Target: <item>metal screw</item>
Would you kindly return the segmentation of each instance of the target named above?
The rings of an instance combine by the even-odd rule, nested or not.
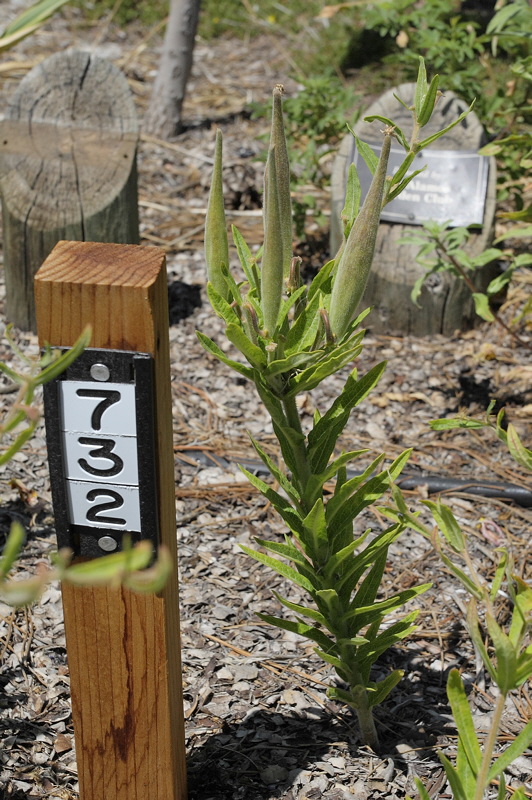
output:
[[[101,549],[107,552],[112,552],[118,548],[118,542],[112,537],[107,535],[102,537],[98,540],[98,544]]]
[[[96,363],[91,366],[90,370],[90,374],[93,379],[97,381],[105,381],[109,380],[110,375],[110,371],[107,365],[100,363]]]

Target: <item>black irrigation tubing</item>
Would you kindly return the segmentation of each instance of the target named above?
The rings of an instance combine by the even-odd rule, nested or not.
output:
[[[423,486],[427,488],[429,494],[449,492],[459,492],[514,502],[523,507],[532,507],[532,491],[524,487],[510,483],[494,481],[474,480],[460,480],[444,476],[422,475],[402,475],[396,481],[396,485],[405,490],[412,490],[419,486]],[[186,454],[204,466],[217,466],[225,469],[230,466],[231,461],[224,457],[212,454],[202,450],[187,450]],[[248,461],[244,460],[236,462],[256,476],[266,476],[270,474],[268,469],[259,461]],[[354,477],[359,474],[355,471],[348,470],[348,477]]]

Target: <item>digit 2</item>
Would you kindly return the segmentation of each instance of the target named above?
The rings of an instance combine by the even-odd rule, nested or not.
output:
[[[101,502],[89,509],[86,514],[87,521],[95,522],[99,525],[105,526],[106,524],[125,525],[127,520],[117,517],[110,517],[102,516],[102,512],[114,509],[118,509],[124,505],[124,501],[121,495],[113,490],[104,488],[100,489],[91,489],[86,496],[88,501],[92,502],[101,496],[113,498],[108,502]]]
[[[96,406],[93,411],[91,417],[91,425],[93,429],[97,431],[101,429],[101,424],[103,413],[112,405],[120,401],[121,395],[119,391],[115,390],[101,388],[89,388],[87,389],[77,389],[76,394],[80,397],[86,397],[103,398]]]

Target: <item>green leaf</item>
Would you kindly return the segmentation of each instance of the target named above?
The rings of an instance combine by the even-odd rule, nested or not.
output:
[[[369,479],[353,495],[350,480],[345,484],[337,495],[330,500],[327,506],[327,517],[329,526],[335,525],[341,527],[349,521],[355,519],[362,510],[378,500],[389,487],[391,481],[396,479],[406,464],[411,454],[411,449],[407,449],[395,460],[388,469]]]
[[[428,83],[424,59],[420,55],[419,60],[418,73],[416,83],[414,99],[414,107],[416,120],[419,121],[419,119],[423,105],[427,92]]]
[[[432,584],[427,583],[419,586],[404,590],[384,600],[375,602],[365,607],[353,608],[345,614],[344,620],[354,620],[358,630],[374,622],[376,618],[384,616],[386,613],[390,613],[403,606],[410,600],[428,590]]]
[[[283,330],[283,326],[288,326],[287,318],[292,307],[298,305],[298,301],[305,295],[307,290],[304,284],[297,289],[289,294],[289,296],[282,300],[280,311],[279,310],[278,323],[275,339],[277,340],[278,335],[283,331],[283,335],[287,331]]]
[[[254,367],[263,368],[267,366],[267,359],[266,355],[261,348],[253,343],[247,336],[239,324],[230,323],[226,328],[225,332],[227,337]]]
[[[334,553],[328,558],[327,562],[324,566],[324,572],[327,582],[330,583],[334,577],[340,574],[342,566],[346,560],[350,558],[354,552],[363,544],[371,530],[367,529],[362,535],[353,540],[347,545]],[[365,567],[363,567],[362,572],[364,571]]]
[[[442,551],[438,550],[439,557],[445,565],[458,579],[472,596],[479,600],[483,599],[483,595],[482,591],[472,578],[459,567]]]
[[[339,597],[335,589],[329,588],[318,590],[315,594],[315,599],[318,605],[328,622],[328,627],[334,632],[338,631],[338,626],[343,622],[344,616],[344,610]]]
[[[254,438],[250,436],[250,440],[255,450],[267,468],[282,488],[288,495],[296,506],[298,505],[301,499],[297,490],[284,473],[264,450]]]
[[[285,346],[285,353],[290,354],[296,351],[301,351],[311,347],[315,340],[318,330],[320,322],[319,309],[320,295],[316,294],[307,304],[307,306],[299,315],[297,319],[290,329],[286,337]]]
[[[351,163],[349,167],[346,188],[346,195],[344,207],[341,213],[341,218],[344,223],[344,238],[347,239],[353,223],[357,216],[360,208],[361,194],[361,186],[357,170],[355,164]]]
[[[304,366],[319,360],[321,356],[320,351],[316,352],[296,352],[284,358],[271,361],[264,370],[264,374],[268,379],[276,375],[287,375]]]
[[[400,681],[404,675],[404,670],[395,670],[381,681],[375,684],[368,693],[370,708],[383,702],[390,693]]]
[[[379,454],[360,475],[357,475],[344,482],[340,488],[338,488],[334,495],[327,503],[327,515],[330,525],[335,516],[345,504],[364,482],[368,480],[370,476],[385,458],[385,454]]]
[[[379,160],[378,156],[374,152],[371,146],[359,139],[355,132],[348,126],[349,129],[355,139],[357,150],[363,159],[372,175],[375,173]]]
[[[207,284],[207,294],[211,305],[216,314],[227,323],[238,323],[239,319],[236,313],[227,300],[219,292],[210,281]]]
[[[427,91],[423,99],[423,100],[420,112],[416,113],[418,125],[421,127],[425,126],[429,121],[432,115],[437,98],[438,90],[439,76],[435,75],[432,79]]]
[[[501,775],[517,758],[523,754],[532,743],[532,720],[530,720],[523,729],[513,741],[511,745],[500,755],[492,765],[488,774],[488,781],[490,782]],[[515,794],[511,796],[515,798]]]
[[[251,368],[233,360],[228,358],[218,346],[208,337],[199,331],[195,331],[198,339],[206,351],[208,352],[240,374],[253,381],[254,377],[254,370]]]
[[[362,455],[368,453],[367,449],[354,451],[343,453],[333,461],[329,465],[324,471],[319,474],[311,474],[306,484],[304,498],[307,507],[313,505],[317,497],[321,496],[324,485],[336,477],[339,470],[349,463]]]
[[[329,549],[328,532],[323,499],[318,497],[312,508],[303,521],[303,531],[301,539],[306,551],[313,561],[322,564],[327,561],[327,557],[329,553]]]
[[[474,301],[476,314],[486,321],[493,322],[495,318],[490,308],[489,298],[486,294],[482,293],[475,293],[477,292],[471,294]]]
[[[492,602],[494,602],[500,589],[506,573],[509,561],[508,550],[502,549],[500,553],[500,557],[490,589],[490,598]],[[512,639],[511,632],[509,637]]]
[[[145,569],[149,564],[153,555],[153,549],[150,541],[143,541],[120,552],[111,554],[104,557],[74,564],[68,568],[68,582],[77,585],[103,585],[111,583],[115,580],[120,584],[124,576],[132,572]]]
[[[376,120],[378,120],[382,122],[386,125],[394,128],[394,134],[407,152],[410,148],[405,135],[399,126],[388,118],[380,115],[372,115],[364,117],[364,121],[370,123]]]
[[[295,622],[281,618],[275,617],[271,615],[259,613],[257,616],[262,620],[279,628],[299,635],[313,641],[325,652],[334,648],[334,643],[322,632],[313,626],[299,622]]]
[[[359,707],[359,703],[357,703],[357,699],[352,693],[342,689],[336,686],[330,686],[327,690],[326,694],[329,698],[337,700],[347,704],[351,707],[355,708]]]
[[[430,796],[421,781],[418,777],[414,777],[414,782],[417,789],[419,793],[419,800],[431,800]],[[412,800],[411,796],[407,796],[406,800]]]
[[[442,419],[432,420],[428,423],[432,430],[447,430],[459,428],[470,429],[476,429],[486,427],[487,423],[482,421],[462,418],[453,418],[451,419]]]
[[[255,539],[256,544],[271,552],[275,553],[300,566],[306,568],[311,568],[312,566],[303,553],[291,543],[288,536],[285,535],[285,541],[284,543],[256,538]]]
[[[52,362],[42,370],[35,380],[35,385],[42,385],[54,379],[67,369],[90,344],[92,333],[92,328],[88,324],[71,349],[61,354],[60,358],[55,358]]]
[[[45,20],[69,0],[40,0],[40,2],[35,3],[17,16],[4,30],[0,37],[0,51],[11,47],[16,43],[32,33],[40,27]]]
[[[256,560],[268,566],[283,577],[300,586],[310,593],[314,593],[315,588],[310,581],[294,569],[280,561],[265,554],[243,545],[239,545],[243,551]]]
[[[11,525],[9,534],[5,543],[0,561],[0,579],[5,579],[12,568],[24,544],[25,538],[25,530],[19,522],[14,521]]]
[[[315,651],[318,656],[327,663],[333,666],[339,675],[348,683],[348,674],[346,669],[341,659],[323,651],[318,648],[315,648]]]
[[[516,461],[527,469],[532,471],[532,451],[526,448],[522,443],[513,424],[509,422],[506,434],[507,432],[507,445],[510,453]]]
[[[308,391],[314,388],[326,378],[335,373],[358,356],[362,349],[362,345],[357,345],[354,347],[339,346],[329,356],[325,356],[323,360],[316,365],[304,370],[300,373],[292,377],[289,382],[289,389],[284,396],[289,397],[293,397],[300,393]]]
[[[325,414],[315,423],[308,436],[308,456],[312,472],[318,474],[324,471],[333,451],[339,436],[347,423],[351,410],[363,401],[372,390],[379,382],[386,367],[386,362],[382,362],[371,369],[368,373],[358,380],[356,368],[349,375],[342,391]]]
[[[336,586],[338,592],[347,597],[349,596],[363,574],[366,570],[376,559],[383,548],[386,548],[398,538],[405,527],[401,523],[392,526],[375,537],[365,548],[362,552],[358,554],[349,567],[338,580]]]
[[[468,604],[467,613],[467,627],[469,634],[478,653],[481,657],[484,664],[494,684],[498,685],[498,678],[497,673],[490,659],[479,628],[479,621],[475,603],[472,598]]]
[[[312,281],[308,291],[308,299],[309,303],[315,295],[326,291],[327,283],[331,280],[331,275],[336,263],[335,259],[332,259],[322,267]]]
[[[447,684],[447,693],[453,716],[460,738],[463,747],[472,771],[475,776],[478,774],[482,759],[482,755],[475,728],[471,712],[460,673],[457,669],[452,669],[449,674]]]
[[[487,609],[486,614],[486,625],[494,646],[497,665],[496,669],[497,673],[497,684],[501,692],[505,694],[516,688],[516,680],[517,656],[516,651],[509,638],[500,627],[491,613]]]
[[[379,590],[386,565],[388,554],[388,546],[379,552],[374,563],[361,583],[353,599],[352,604],[353,608],[368,606],[373,603]]]
[[[241,265],[251,289],[258,293],[260,298],[260,281],[256,281],[256,276],[251,267],[255,260],[248,246],[239,230],[232,224],[232,231],[233,239]]]
[[[282,597],[279,593],[272,589],[274,595],[281,604],[290,610],[296,613],[308,617],[327,629],[329,626],[325,617],[320,612],[313,608],[309,608],[300,604],[292,602]]]
[[[428,137],[418,144],[418,150],[422,149],[426,147],[448,132],[453,128],[459,124],[469,114],[472,109],[474,105],[474,100],[466,111],[461,113],[458,118],[448,125],[443,129],[432,135]]]
[[[435,502],[427,500],[422,503],[430,510],[440,530],[443,534],[450,547],[457,553],[463,553],[465,550],[465,539],[460,526],[449,507],[445,505],[440,501]]]
[[[439,752],[438,755],[443,767],[448,781],[452,791],[453,800],[471,800],[471,798],[467,796],[460,777],[457,771],[447,757],[443,753]]]
[[[398,171],[394,176],[390,184],[390,188],[386,196],[386,203],[390,202],[402,193],[403,191],[410,183],[414,179],[422,172],[426,171],[427,167],[425,166],[412,172],[401,180],[400,179],[406,170],[413,160],[405,159]],[[403,173],[403,167],[405,168]]]
[[[247,477],[251,484],[260,491],[263,495],[274,507],[292,531],[300,537],[303,533],[303,524],[300,516],[287,499],[274,490],[271,486],[249,471],[240,465],[241,472]]]
[[[388,627],[381,633],[373,638],[367,631],[366,635],[370,642],[359,647],[358,658],[360,669],[369,669],[379,656],[393,646],[399,641],[410,635],[416,628],[414,622],[419,614],[419,610],[415,610],[405,616],[397,622]]]

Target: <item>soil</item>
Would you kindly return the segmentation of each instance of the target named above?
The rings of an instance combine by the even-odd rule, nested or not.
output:
[[[407,532],[390,551],[382,595],[429,580],[434,585],[411,606],[420,609],[417,632],[378,660],[376,678],[396,667],[405,670],[404,678],[376,713],[383,749],[378,755],[361,744],[355,716],[345,707],[328,699],[325,690],[334,677],[305,640],[262,623],[256,613],[282,614],[272,589],[297,601],[299,592],[242,553],[238,545],[282,535],[284,528],[272,510],[240,473],[236,463],[255,459],[246,432],[274,450],[272,427],[250,386],[201,349],[194,332],[198,328],[226,348],[222,327],[206,300],[202,237],[216,126],[224,131],[227,213],[253,247],[261,243],[260,198],[263,164],[257,159],[269,121],[249,117],[249,102],[266,100],[273,84],[284,83],[289,93],[298,89],[290,74],[289,46],[279,37],[264,36],[252,41],[225,39],[198,43],[184,114],[186,130],[169,143],[143,135],[139,146],[139,197],[142,244],[164,247],[168,257],[169,303],[184,689],[190,800],[381,800],[417,796],[412,778],[421,777],[432,799],[452,797],[436,752],[456,753],[456,732],[444,689],[449,669],[459,667],[465,680],[481,741],[489,728],[495,693],[475,654],[463,623],[468,597],[425,539]],[[530,488],[529,478],[490,432],[432,432],[427,421],[461,411],[480,416],[494,397],[526,441],[530,437],[532,336],[524,321],[518,328],[523,344],[486,322],[467,334],[423,339],[366,334],[366,347],[356,363],[361,373],[385,359],[389,365],[378,389],[354,411],[341,446],[394,456],[413,446],[408,474],[506,482]],[[69,702],[69,682],[59,586],[51,585],[35,608],[14,610],[0,604],[0,798],[71,800],[78,797],[75,745]],[[68,45],[87,47],[117,63],[126,73],[142,119],[156,68],[160,42],[134,26],[124,31],[110,25],[86,26],[75,10],[69,9],[5,57],[2,90],[7,95],[34,62]],[[22,577],[41,567],[55,547],[43,426],[34,438],[2,472],[1,536],[14,518],[23,521],[29,537],[17,573]],[[443,494],[464,529],[474,566],[488,579],[495,571],[497,546],[507,545],[514,555],[516,572],[531,580],[530,510],[508,500],[477,496],[464,489]],[[497,748],[512,742],[532,713],[532,691],[528,683],[508,701]],[[310,271],[328,259],[326,230],[308,219],[308,241],[296,244]],[[305,425],[316,408],[326,408],[346,378],[343,372],[300,403]],[[530,294],[530,273],[519,273],[501,312],[509,322]],[[510,768],[507,782],[532,794],[532,753],[527,753]],[[359,520],[360,530],[382,531],[387,520],[371,508]],[[421,502],[428,494],[427,482],[406,493],[408,503],[429,521]],[[15,340],[26,354],[37,353],[36,336],[14,330]],[[0,358],[10,365],[15,357],[5,342],[0,347]],[[316,191],[322,213],[327,216],[329,199],[325,191]],[[4,411],[12,396],[0,394]]]

